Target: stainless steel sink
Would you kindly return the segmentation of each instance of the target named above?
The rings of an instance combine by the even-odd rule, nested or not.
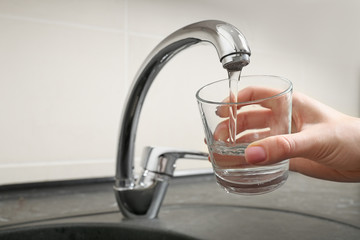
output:
[[[5,240],[16,240],[20,239],[35,240],[61,240],[65,239],[78,240],[95,240],[99,239],[106,240],[119,240],[123,239],[130,240],[138,240],[145,239],[150,240],[154,239],[182,240],[195,239],[184,235],[164,230],[157,230],[149,228],[128,226],[112,223],[67,223],[65,224],[52,224],[19,228],[2,231],[0,233],[0,239]]]

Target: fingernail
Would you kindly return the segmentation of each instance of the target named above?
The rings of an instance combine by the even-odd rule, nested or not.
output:
[[[221,106],[217,106],[216,109],[215,113],[216,115],[221,117],[222,115],[222,108],[221,110],[222,107]]]
[[[259,146],[252,146],[245,149],[245,157],[248,163],[252,164],[256,164],[265,161],[267,156],[266,157],[266,153],[263,147]]]
[[[216,128],[214,132],[214,139],[217,141],[226,141],[229,137],[229,129],[228,125],[223,122],[224,123],[220,123]]]

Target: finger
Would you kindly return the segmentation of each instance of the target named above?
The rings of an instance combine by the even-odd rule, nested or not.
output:
[[[258,140],[265,138],[270,136],[270,129],[267,128],[265,129],[254,130],[254,132],[248,133],[241,136],[236,139],[236,143],[251,143]]]
[[[212,158],[215,165],[220,168],[232,168],[237,167],[235,168],[247,166],[249,165],[246,161],[244,157],[245,156],[237,155],[224,155],[216,153],[212,153]]]
[[[252,164],[264,165],[276,163],[281,161],[295,157],[300,157],[309,158],[316,148],[317,144],[316,141],[309,141],[310,138],[303,133],[297,133],[293,134],[273,136],[255,142],[249,145],[245,151],[245,156],[247,161]]]
[[[269,109],[260,109],[258,110],[248,111],[239,113],[237,116],[237,134],[238,134],[246,130],[253,129],[259,129],[266,128],[269,126],[269,122],[272,117],[272,111]],[[224,120],[217,126],[214,132],[214,139],[216,140],[225,141],[230,138],[229,127],[229,120]]]
[[[265,87],[267,88],[263,87],[249,86],[251,87],[247,87],[238,91],[238,99],[237,97],[238,102],[254,101],[271,97],[281,93],[281,90],[273,88]]]
[[[263,99],[268,98],[280,93],[280,91],[276,89],[259,87],[248,87],[243,89],[238,92],[238,97],[236,102],[241,104],[237,105],[238,110],[239,109],[244,106],[248,105],[247,102],[250,102]],[[231,102],[229,97],[228,97],[223,100],[224,103],[229,103],[229,104],[221,105],[217,107],[216,114],[221,117],[228,117],[230,114],[231,109],[229,108],[233,108],[233,104],[230,104],[230,103],[234,102],[232,101]],[[269,101],[264,101],[266,102],[258,102],[261,106],[269,108],[269,107],[273,107],[273,104],[269,106]],[[231,100],[232,100],[234,99],[232,95]]]

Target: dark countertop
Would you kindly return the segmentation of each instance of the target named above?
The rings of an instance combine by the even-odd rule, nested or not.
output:
[[[58,186],[54,185],[29,187],[25,189],[1,189],[0,194],[0,230],[29,225],[64,222],[100,222],[150,226],[154,228],[161,228],[188,234],[201,239],[239,238],[244,239],[260,239],[259,235],[266,239],[284,238],[298,239],[360,239],[360,183],[338,183],[314,179],[292,172],[284,186],[277,190],[268,194],[253,196],[244,196],[227,194],[216,185],[213,175],[209,175],[182,177],[172,179],[158,218],[153,220],[132,220],[124,221],[118,210],[112,187],[114,183],[110,180],[93,182],[65,184]]]

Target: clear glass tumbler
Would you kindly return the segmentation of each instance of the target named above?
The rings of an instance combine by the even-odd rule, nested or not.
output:
[[[262,166],[257,166],[248,164],[244,156],[245,149],[250,143],[263,138],[276,135],[289,134],[291,130],[292,92],[292,83],[287,79],[275,76],[256,75],[258,76],[246,76],[241,78],[237,85],[237,102],[231,101],[236,98],[230,97],[234,89],[230,92],[229,85],[229,79],[217,81],[204,86],[197,91],[196,96],[205,132],[210,158],[218,184],[228,192],[249,195],[265,193],[272,191],[284,184],[288,176],[289,163],[287,159],[277,164]]]

